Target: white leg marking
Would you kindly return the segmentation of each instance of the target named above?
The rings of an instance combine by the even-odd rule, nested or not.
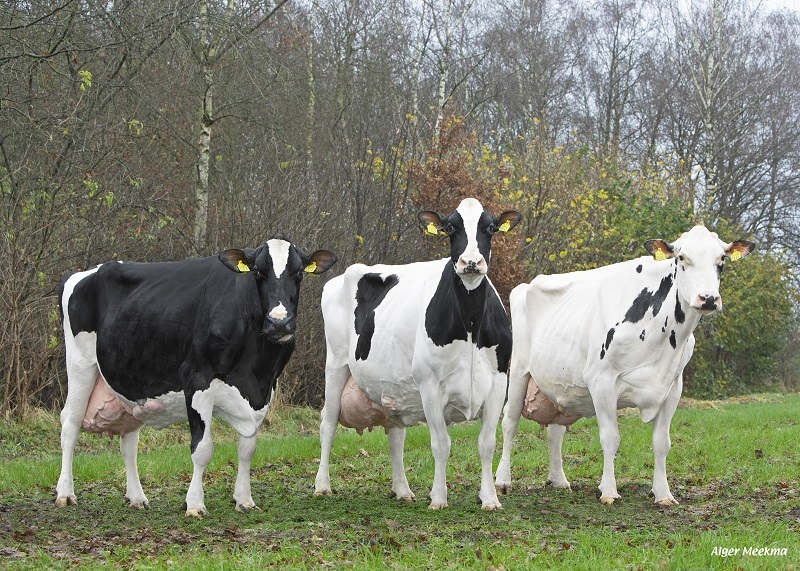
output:
[[[592,395],[596,412],[601,446],[604,457],[604,465],[602,478],[599,487],[601,495],[600,499],[603,504],[612,504],[617,499],[622,498],[617,491],[614,468],[615,456],[619,446],[620,438],[616,411],[617,407],[616,398],[612,391],[605,391],[601,391]]]
[[[149,503],[143,491],[138,473],[137,458],[139,438],[139,429],[127,434],[120,439],[120,450],[126,470],[126,497],[129,501],[130,508],[141,509],[148,507]]]
[[[398,499],[408,502],[415,501],[415,496],[409,486],[404,466],[404,445],[406,434],[406,428],[390,428],[386,430],[392,469],[392,495]]]
[[[503,441],[502,456],[496,472],[495,485],[497,493],[505,494],[511,490],[511,454],[513,443],[518,427],[528,383],[528,373],[524,371],[516,371],[512,362],[511,373],[508,390],[508,400],[505,406],[502,423]]]
[[[491,511],[502,507],[499,501],[493,481],[492,465],[494,453],[496,446],[496,432],[502,409],[505,390],[505,375],[500,374],[495,381],[492,391],[484,405],[481,421],[481,428],[478,440],[478,447],[481,464],[481,485],[479,495],[483,511]]]
[[[562,458],[562,448],[563,438],[566,431],[566,426],[556,424],[552,424],[547,426],[547,435],[549,455],[549,473],[547,482],[554,488],[561,488],[570,489],[570,484],[564,474]]]
[[[654,476],[652,490],[657,504],[666,506],[679,504],[671,493],[666,474],[666,458],[671,446],[671,442],[669,433],[671,421],[677,407],[682,390],[682,377],[679,377],[671,389],[661,409],[653,421],[652,443],[654,454]]]
[[[77,504],[74,488],[73,471],[72,466],[75,446],[77,442],[90,397],[99,372],[94,359],[96,334],[80,333],[77,338],[72,338],[68,319],[65,314],[65,330],[67,349],[68,392],[65,404],[60,416],[62,425],[61,436],[62,459],[61,472],[56,488],[57,496],[56,505],[60,507]]]
[[[193,464],[193,474],[187,494],[186,499],[186,515],[191,516],[200,517],[207,513],[204,503],[203,474],[213,454],[213,444],[211,434],[211,409],[208,410],[198,411],[205,424],[205,428],[203,436],[191,456]]]
[[[326,381],[325,400],[320,427],[320,441],[321,445],[320,462],[315,482],[315,496],[332,494],[330,481],[329,468],[330,454],[341,408],[341,396],[350,373],[348,366],[344,365],[340,367],[326,366]]]
[[[233,496],[237,512],[247,512],[254,509],[258,509],[251,496],[251,481],[250,470],[252,459],[256,446],[256,436],[246,436],[240,435],[238,445],[238,473]]]
[[[446,425],[440,396],[437,392],[435,383],[429,383],[421,387],[423,409],[430,433],[432,451],[434,458],[435,468],[434,479],[430,494],[431,502],[428,509],[440,509],[448,507],[447,498],[446,467],[450,451],[451,440]]]

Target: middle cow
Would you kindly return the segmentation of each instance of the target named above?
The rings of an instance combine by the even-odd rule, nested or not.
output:
[[[486,211],[476,199],[463,199],[456,210],[444,217],[432,211],[422,211],[417,216],[427,234],[446,234],[450,241],[450,258],[404,265],[354,265],[325,285],[321,302],[327,346],[325,402],[320,429],[321,454],[314,495],[330,495],[329,458],[337,422],[360,431],[382,425],[387,432],[392,468],[392,496],[408,501],[415,500],[404,471],[403,454],[406,427],[425,421],[429,427],[435,466],[434,480],[430,495],[430,509],[447,508],[446,464],[451,450],[447,424],[481,418],[478,448],[482,466],[480,497],[484,511],[501,508],[492,479],[492,461],[496,440],[495,434],[505,396],[511,345],[511,328],[505,309],[487,275],[492,235],[510,230],[521,220],[521,213],[507,210],[497,218]]]

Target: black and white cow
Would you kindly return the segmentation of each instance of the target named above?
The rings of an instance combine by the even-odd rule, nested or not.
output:
[[[414,500],[403,467],[405,428],[424,420],[429,426],[435,466],[430,509],[447,507],[445,468],[451,446],[447,424],[480,418],[482,423],[478,444],[482,467],[480,497],[484,511],[501,507],[492,481],[492,458],[495,447],[495,435],[507,384],[507,370],[511,349],[511,329],[503,304],[487,276],[491,238],[498,231],[505,232],[516,226],[522,215],[510,210],[497,217],[485,211],[476,199],[464,199],[455,211],[444,217],[426,210],[417,216],[428,234],[448,234],[452,256],[441,260],[400,265],[354,265],[325,285],[321,301],[327,345],[325,402],[321,425],[321,458],[314,495],[330,495],[329,458],[337,423],[360,430],[382,425],[387,433],[393,473],[392,494],[406,501]]]
[[[264,418],[278,377],[293,352],[299,289],[304,272],[322,274],[336,262],[335,254],[321,249],[308,256],[283,236],[276,235],[256,249],[230,249],[214,257],[157,263],[108,262],[86,271],[66,275],[61,284],[60,297],[66,346],[68,394],[61,416],[62,470],[57,486],[57,507],[76,503],[71,462],[80,430],[121,435],[120,448],[127,474],[127,497],[132,507],[143,508],[149,504],[139,481],[136,459],[140,427],[145,424],[159,429],[188,419],[191,433],[191,456],[195,468],[186,498],[187,515],[199,516],[205,513],[202,477],[213,451],[210,429],[212,415],[224,419],[239,433],[238,474],[233,495],[237,512],[256,508],[251,496],[249,467],[255,448],[257,431]]]
[[[739,240],[726,244],[703,226],[696,226],[671,244],[659,239],[646,241],[645,248],[652,255],[591,270],[564,274],[538,276],[529,284],[518,285],[509,296],[513,329],[513,350],[507,403],[503,423],[503,452],[496,476],[497,491],[507,491],[511,485],[510,454],[520,415],[548,426],[550,465],[548,482],[558,488],[570,488],[562,466],[561,447],[566,427],[581,417],[597,416],[605,467],[599,488],[602,503],[611,504],[618,498],[613,462],[619,445],[617,408],[638,407],[642,421],[653,423],[654,478],[652,490],[658,505],[676,504],[666,478],[666,457],[670,448],[669,427],[682,391],[682,371],[692,355],[695,342],[693,332],[703,315],[722,309],[719,286],[724,259],[738,260],[752,252],[753,243]]]

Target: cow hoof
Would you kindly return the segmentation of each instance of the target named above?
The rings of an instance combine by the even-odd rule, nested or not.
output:
[[[149,507],[149,503],[145,500],[146,501],[136,502],[132,502],[134,501],[129,502],[129,507],[132,509],[141,510],[148,509]]]
[[[236,504],[235,511],[239,513],[248,513],[251,511],[262,511],[254,504]]]
[[[482,510],[488,512],[490,511],[501,510],[503,509],[501,504],[498,501],[498,503],[482,505]]]
[[[192,517],[201,518],[208,513],[207,512],[204,508],[193,508],[191,509],[187,509],[186,514],[187,517],[191,516]]]
[[[600,500],[602,504],[606,505],[610,505],[614,503],[616,498],[610,497],[601,497]]]
[[[389,499],[395,499],[403,501],[407,503],[411,503],[416,502],[416,497],[411,491],[407,494],[401,495],[394,491],[389,492]]]
[[[673,498],[666,498],[659,500],[655,501],[655,504],[659,506],[668,507],[676,505],[679,505],[679,502]]]
[[[429,509],[432,510],[437,510],[444,509],[448,507],[448,505],[445,501],[445,503],[432,503],[429,505]]]
[[[511,484],[509,483],[504,483],[500,484],[496,484],[495,487],[496,493],[499,495],[505,495],[509,493],[511,489]]]
[[[313,493],[314,498],[315,497],[319,497],[323,496],[330,497],[332,496],[332,491],[328,489],[329,490],[318,490]]]
[[[566,481],[560,482],[555,482],[549,479],[545,483],[545,487],[549,486],[555,489],[566,489],[571,491],[571,487],[570,483]]]
[[[73,495],[71,496],[66,496],[58,497],[55,502],[56,507],[61,508],[70,505],[77,505],[77,498]]]

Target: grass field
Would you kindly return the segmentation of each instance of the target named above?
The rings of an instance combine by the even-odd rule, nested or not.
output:
[[[206,505],[211,514],[200,520],[185,517],[182,505],[191,473],[187,427],[177,426],[159,432],[143,428],[138,466],[151,509],[133,511],[124,505],[124,472],[115,441],[82,434],[75,463],[77,506],[55,509],[54,488],[60,468],[59,427],[55,414],[36,413],[24,425],[0,420],[0,568],[23,569],[218,569],[278,567],[292,569],[588,569],[800,569],[800,395],[769,395],[720,403],[692,403],[678,410],[671,428],[673,447],[668,460],[668,477],[679,507],[657,508],[649,496],[653,464],[649,428],[630,412],[620,417],[621,443],[615,470],[623,501],[604,507],[594,496],[603,469],[595,420],[580,420],[564,440],[565,470],[573,491],[546,489],[547,466],[545,432],[523,419],[513,456],[513,493],[500,497],[504,510],[484,513],[478,504],[479,466],[476,423],[451,426],[452,450],[448,471],[449,509],[428,511],[425,495],[432,481],[433,464],[427,427],[410,428],[406,444],[408,479],[419,500],[411,505],[391,499],[389,460],[383,430],[359,436],[353,431],[339,428],[332,453],[332,498],[315,498],[312,494],[319,453],[316,411],[283,408],[263,430],[253,464],[253,496],[262,511],[237,514],[231,502],[236,456],[233,432],[221,424],[215,424],[216,451],[205,477]]]

